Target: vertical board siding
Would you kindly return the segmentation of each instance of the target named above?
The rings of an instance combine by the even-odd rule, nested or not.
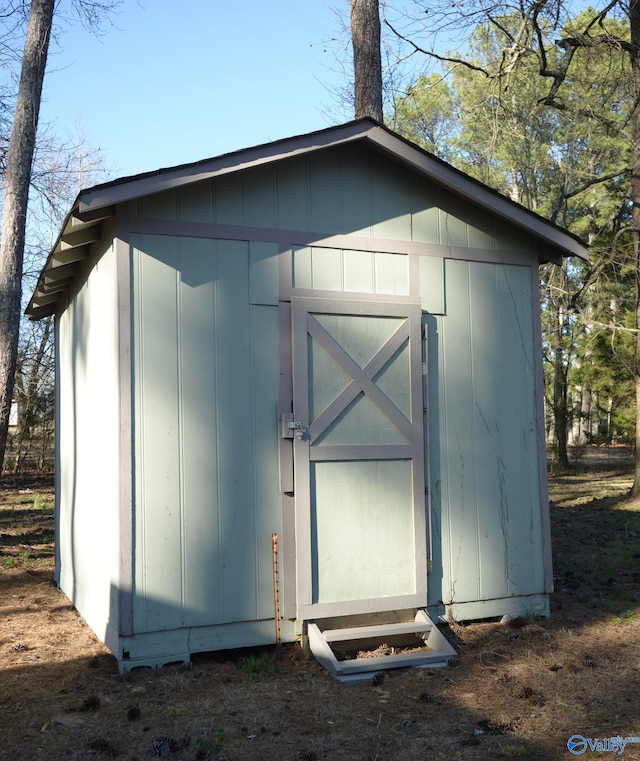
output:
[[[343,226],[340,232],[366,237],[374,237],[373,227],[375,222],[374,213],[374,196],[378,188],[374,187],[370,171],[370,154],[360,146],[353,146],[348,156],[342,151],[343,161],[336,166],[340,179],[340,199],[342,206],[342,220]]]
[[[374,255],[375,293],[390,293],[394,295],[409,295],[409,282],[408,261],[407,257],[394,254],[384,253],[377,253]]]
[[[273,612],[270,559],[272,531],[280,531],[280,500],[277,481],[277,429],[275,413],[278,394],[277,307],[250,304],[251,267],[273,273],[265,250],[250,251],[249,243],[147,235],[134,237],[133,246],[135,375],[136,401],[136,507],[138,531],[134,617],[137,632],[270,618]],[[256,295],[272,297],[270,286]]]
[[[502,398],[500,394],[502,387],[512,382],[505,374],[500,361],[502,356],[501,347],[513,354],[514,347],[502,345],[501,325],[499,319],[499,294],[496,287],[496,276],[501,267],[469,266],[469,309],[471,352],[474,441],[473,459],[469,461],[475,472],[477,521],[476,532],[478,544],[479,599],[491,599],[508,594],[511,562],[508,525],[518,516],[510,515],[506,481],[515,474],[507,474],[504,469],[503,444],[509,432],[501,426],[519,425],[520,411],[516,410],[512,421],[508,422],[501,413]]]
[[[311,267],[312,271],[312,288],[321,290],[344,291],[343,266],[342,252],[338,249],[314,249],[312,251],[312,263]]]
[[[258,242],[249,242],[250,268],[250,292],[249,296],[251,304],[277,306],[279,298],[278,248],[275,244]]]
[[[178,293],[177,284],[178,250],[177,239],[163,236],[148,236],[148,249],[136,248],[133,265],[135,313],[144,317],[137,320],[134,340],[135,354],[136,448],[138,476],[136,480],[137,525],[138,535],[136,558],[136,601],[134,605],[134,629],[138,632],[182,626],[182,581],[180,493],[181,487],[179,391],[178,367],[179,363],[178,326],[176,316],[178,312]],[[153,256],[144,256],[144,249],[153,251]],[[143,607],[137,603],[139,598],[146,603]]]
[[[449,210],[440,208],[439,213],[440,220],[439,224],[440,238],[439,243],[450,246],[465,247],[469,246],[468,239],[468,226],[464,219],[463,214],[459,211],[453,212]]]
[[[536,594],[543,589],[542,545],[538,475],[537,426],[535,417],[532,295],[530,268],[446,260],[447,317],[437,319],[438,354],[432,360],[439,370],[436,379],[430,371],[431,406],[438,404],[437,416],[432,420],[431,440],[439,443],[439,449],[431,459],[432,478],[436,485],[434,497],[437,530],[441,530],[443,578],[442,597],[447,603],[494,599],[520,594]]]
[[[297,288],[351,292],[397,295],[409,295],[409,267],[408,256],[401,254],[355,250],[347,250],[319,247],[293,246],[293,287]]]
[[[104,640],[109,628],[118,630],[117,592],[119,583],[119,447],[118,370],[115,251],[110,245],[91,267],[84,282],[58,321],[57,362],[60,375],[58,403],[58,444],[60,455],[60,469],[56,476],[58,492],[57,523],[58,583],[95,632]]]
[[[255,305],[251,307],[250,323],[252,343],[252,387],[254,434],[252,439],[253,453],[253,481],[255,485],[255,507],[256,517],[255,548],[256,560],[255,575],[257,619],[266,619],[274,617],[274,593],[272,585],[272,533],[283,533],[280,521],[280,500],[278,478],[278,427],[276,423],[276,404],[279,388],[279,368],[277,364],[277,354],[274,350],[274,337],[277,344],[278,328],[278,309]]]
[[[343,277],[344,290],[350,292],[373,293],[375,288],[374,254],[370,252],[344,250],[342,255]]]
[[[390,166],[385,162],[372,162],[370,186],[376,190],[372,194],[372,212],[373,216],[372,237],[393,240],[404,240],[408,241],[412,239],[412,222],[411,218],[412,202],[412,183],[407,183],[407,176],[400,172],[392,171]]]
[[[284,162],[278,162],[276,170],[277,176],[276,197],[277,215],[277,226],[282,229],[297,230],[310,230],[310,202],[308,163],[305,158],[301,157]],[[247,175],[247,182],[251,181],[251,170]]]
[[[214,223],[213,185],[211,182],[206,181],[187,185],[177,190],[177,212],[179,220],[187,222]]]
[[[444,260],[439,257],[420,257],[419,265],[420,281],[420,293],[422,306],[423,310],[435,314],[444,314],[446,309],[445,303]]]
[[[519,347],[511,355],[502,350],[500,357],[504,381],[501,385],[501,426],[509,435],[503,446],[503,467],[505,474],[518,473],[518,480],[511,478],[505,479],[504,501],[510,511],[515,504],[519,512],[518,522],[508,524],[508,542],[510,550],[510,590],[512,594],[524,587],[536,592],[544,590],[544,569],[542,561],[542,529],[539,466],[539,442],[536,409],[535,364],[542,359],[534,353],[534,334],[532,321],[527,308],[538,294],[531,291],[531,277],[525,268],[504,268],[498,283],[499,288],[500,320],[504,345]],[[519,428],[509,424],[519,415]]]
[[[508,228],[436,185],[426,186],[424,180],[365,146],[351,145],[330,148],[229,174],[137,200],[130,204],[130,215],[136,217],[203,222],[244,226],[419,242],[493,250],[511,250],[533,253],[533,245],[522,233]]]
[[[328,150],[320,153],[312,154],[308,157],[309,173],[309,185],[310,229],[316,231],[340,231],[344,230],[343,206],[341,202],[341,168],[342,164],[340,150]]]
[[[211,240],[178,240],[180,255],[180,279],[178,287],[180,310],[179,329],[181,398],[182,402],[180,435],[182,442],[181,470],[182,486],[181,493],[183,533],[182,542],[184,585],[184,624],[190,626],[206,625],[210,622],[211,610],[221,607],[222,595],[215,561],[219,552],[216,540],[218,535],[216,513],[212,508],[218,480],[218,441],[215,433],[218,427],[215,339],[212,288],[218,276],[214,244]]]
[[[150,218],[168,220],[173,220],[177,218],[177,202],[176,191],[172,190],[168,190],[149,196],[144,196],[133,202],[137,210],[136,215],[145,218]]]
[[[213,183],[214,213],[214,222],[220,224],[244,225],[244,204],[243,199],[244,173],[231,173]]]
[[[451,269],[447,260],[446,267],[448,310],[447,319],[442,321],[438,378],[431,376],[432,386],[440,390],[439,408],[442,435],[440,450],[442,470],[442,511],[445,524],[443,557],[446,563],[443,590],[443,600],[462,594],[470,599],[479,599],[479,561],[478,550],[475,470],[473,466],[475,423],[473,392],[474,377],[472,363],[468,264],[455,262]]]
[[[276,207],[275,176],[273,164],[262,167],[258,167],[252,170],[249,181],[243,183],[244,222],[247,226],[272,228],[276,226]]]
[[[256,619],[255,558],[255,539],[256,523],[252,449],[253,427],[250,317],[248,307],[248,265],[247,244],[240,242],[226,243],[224,254],[218,256],[218,279],[216,283],[216,324],[219,422],[218,423],[220,480],[219,485],[219,503],[220,579],[224,597],[222,615],[229,621]]]

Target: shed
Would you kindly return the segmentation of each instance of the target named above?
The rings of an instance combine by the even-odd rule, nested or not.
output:
[[[27,310],[33,320],[55,313],[57,385],[56,452],[56,581],[123,669],[189,659],[196,652],[290,641],[309,633],[314,651],[331,666],[333,641],[419,630],[434,652],[447,655],[432,623],[504,616],[548,616],[552,574],[543,413],[538,264],[587,254],[579,239],[499,194],[371,120],[367,119],[181,166],[121,179],[81,191],[40,276]]]

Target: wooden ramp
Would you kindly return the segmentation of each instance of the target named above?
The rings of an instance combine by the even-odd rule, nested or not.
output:
[[[455,651],[425,611],[417,610],[414,620],[370,625],[365,624],[340,628],[328,628],[330,622],[308,622],[309,646],[316,659],[340,682],[354,684],[370,682],[376,673],[394,668],[446,666],[450,658],[456,655]]]

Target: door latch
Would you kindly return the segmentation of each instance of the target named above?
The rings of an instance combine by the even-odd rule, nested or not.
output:
[[[292,413],[283,413],[280,420],[281,426],[281,437],[287,439],[293,439],[294,437],[299,440],[302,440],[306,431],[305,427],[302,423],[295,421]]]

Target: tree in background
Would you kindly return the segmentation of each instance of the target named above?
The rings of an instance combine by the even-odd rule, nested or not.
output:
[[[1,243],[0,248],[0,472],[2,471],[6,449],[10,410],[12,404],[20,325],[23,265],[28,197],[43,83],[54,10],[54,0],[32,0],[22,60],[22,68],[12,130],[7,155]]]
[[[453,137],[458,133],[457,95],[449,85],[444,75],[437,73],[426,74],[422,73],[408,88],[405,94],[395,100],[393,113],[390,118],[393,129],[430,152],[451,163],[455,163],[458,157]]]
[[[106,172],[101,152],[90,147],[81,125],[63,139],[46,131],[39,135],[32,169],[31,190],[23,269],[23,291],[33,292],[43,261],[55,241],[54,237],[78,192],[78,188],[96,183],[105,178]],[[45,469],[51,466],[54,429],[55,364],[53,340],[53,322],[51,318],[34,322],[22,317],[13,396],[17,411],[17,424],[9,433],[5,458],[5,470],[16,472],[34,467]]]
[[[383,107],[382,74],[380,39],[381,30],[378,0],[351,0],[351,37],[353,50],[354,72],[354,99],[356,120],[367,116],[383,123]]]
[[[604,340],[604,334],[623,336],[628,346],[630,298],[621,295],[630,279],[622,274],[631,255],[635,271],[639,271],[636,252],[630,251],[631,233],[637,226],[631,217],[633,189],[629,167],[633,165],[637,103],[630,18],[617,3],[608,4],[606,12],[585,11],[573,18],[561,2],[491,3],[491,7],[480,0],[470,15],[466,3],[462,14],[459,5],[430,3],[426,21],[429,36],[421,36],[406,20],[400,33],[396,21],[384,21],[413,52],[423,53],[441,62],[449,90],[447,110],[455,115],[444,158],[535,211],[583,236],[592,245],[592,267],[568,261],[562,269],[545,267],[542,271],[544,346],[550,372],[550,406],[554,414],[555,440],[559,463],[567,464],[566,435],[570,422],[570,401],[576,383],[596,382],[592,365],[603,360],[602,347],[618,347],[616,342]],[[464,29],[469,42],[463,54],[437,52],[420,40],[432,41],[436,30]],[[596,297],[604,292],[605,284],[618,294],[613,301],[620,306],[613,319],[605,318]],[[623,378],[626,365],[611,348],[607,369]],[[621,388],[620,382],[607,384],[609,388]],[[404,99],[397,105],[406,112]],[[611,409],[612,396],[605,403]]]
[[[10,413],[15,382],[21,318],[22,285],[29,192],[33,177],[32,173],[36,144],[41,98],[54,17],[55,0],[31,0],[21,61],[21,73],[4,169],[4,197],[1,241],[0,246],[0,473],[4,466]],[[74,7],[82,21],[97,30],[102,19],[118,3],[99,0],[75,0]],[[9,8],[4,20],[12,25],[7,34],[11,39],[18,28],[23,8],[21,3]]]

